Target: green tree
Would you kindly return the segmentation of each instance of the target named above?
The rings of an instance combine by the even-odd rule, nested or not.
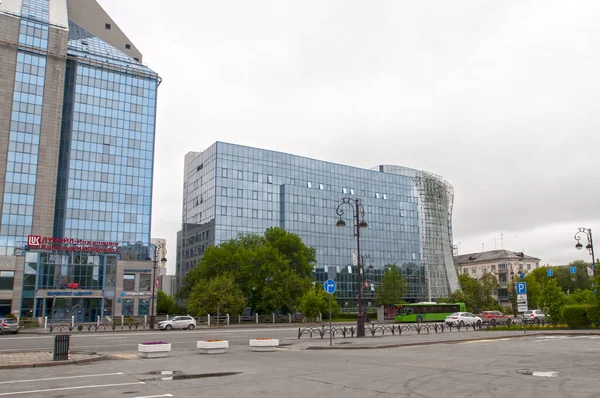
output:
[[[395,263],[387,266],[381,280],[381,284],[375,288],[376,305],[397,304],[402,303],[406,293],[406,281],[399,267]]]
[[[553,267],[554,274],[553,278],[556,278],[558,284],[565,293],[572,292],[578,289],[582,290],[591,289],[592,281],[588,274],[589,263],[579,260],[570,263],[568,267]],[[577,271],[574,275],[570,273],[570,267],[575,266]]]
[[[197,267],[188,273],[178,296],[184,299],[189,298],[192,289],[200,280],[209,280],[223,274],[231,274],[240,288],[249,306],[255,311],[265,313],[276,311],[287,313],[297,307],[303,294],[309,290],[313,279],[312,273],[316,259],[315,250],[305,245],[298,236],[278,228],[268,228],[263,236],[248,234],[240,234],[237,238],[207,249]]]
[[[548,315],[550,322],[556,324],[561,321],[561,309],[567,302],[567,296],[560,287],[555,279],[550,279],[541,291],[540,302],[543,311]]]
[[[218,314],[222,313],[237,314],[241,313],[245,305],[245,298],[240,288],[236,285],[233,277],[228,274],[223,274],[208,281],[204,280],[199,281],[194,287],[187,302],[187,307],[191,314],[196,315],[216,313]]]
[[[568,305],[591,304],[589,305],[595,304],[596,300],[594,293],[590,290],[585,290],[577,289],[573,292],[567,296],[567,303]]]
[[[541,284],[538,280],[539,275],[535,274],[534,272],[527,274],[523,280],[526,284],[527,292],[528,304],[529,308],[538,308],[542,305],[540,305],[541,288]]]
[[[178,307],[173,297],[168,295],[162,291],[158,291],[157,296],[157,314],[176,314]]]
[[[472,278],[467,274],[459,274],[459,281],[462,289],[451,294],[448,299],[453,302],[464,302],[469,311],[478,312],[489,309],[497,308],[497,301],[492,297],[493,292],[499,285],[497,278],[492,274],[486,273],[478,280]]]
[[[310,319],[322,313],[324,319],[328,318],[329,310],[329,305],[330,295],[319,285],[306,292],[303,296],[300,301],[299,309],[303,316]],[[331,297],[332,317],[336,317],[340,311],[339,305],[335,297]]]

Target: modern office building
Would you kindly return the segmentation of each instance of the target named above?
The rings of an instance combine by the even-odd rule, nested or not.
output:
[[[273,151],[218,142],[204,151],[188,153],[185,158],[182,230],[178,233],[176,273],[179,285],[201,257],[206,248],[236,237],[240,232],[262,234],[267,227],[276,226],[299,235],[307,245],[317,250],[316,282],[326,281],[330,267],[334,268],[338,286],[337,296],[343,310],[352,311],[357,308],[357,262],[353,258],[356,242],[353,230],[352,208],[344,207],[347,229],[336,228],[336,210],[343,197],[360,198],[363,202],[368,229],[361,233],[361,253],[365,267],[365,305],[373,304],[373,293],[386,266],[394,263],[401,267],[410,285],[406,299],[412,301],[432,300],[447,295],[458,288],[457,272],[453,262],[451,218],[453,195],[452,187],[440,177],[430,173],[397,166],[382,165],[372,169],[357,168]]]
[[[0,190],[2,216],[0,226],[0,315],[10,312],[16,315],[67,319],[74,315],[77,321],[93,321],[102,316],[149,314],[151,278],[149,256],[156,99],[159,76],[142,64],[142,55],[95,0],[1,0],[0,5]]]

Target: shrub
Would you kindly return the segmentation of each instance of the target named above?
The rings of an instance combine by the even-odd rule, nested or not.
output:
[[[600,327],[600,306],[598,305],[592,305],[594,306],[589,306],[587,310],[587,317],[588,321],[596,326],[596,327]]]
[[[591,323],[587,316],[589,305],[581,304],[583,305],[568,305],[563,307],[561,311],[561,316],[563,320],[570,328],[574,328],[589,327]]]

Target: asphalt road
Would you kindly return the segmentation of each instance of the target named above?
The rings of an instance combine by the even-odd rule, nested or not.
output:
[[[231,345],[247,346],[250,338],[264,337],[293,340],[297,339],[297,327],[261,327],[257,328],[217,329],[196,329],[192,331],[183,330],[161,331],[138,331],[71,334],[71,351],[109,353],[109,354],[120,353],[137,352],[137,344],[149,341],[166,341],[172,344],[172,351],[184,351],[194,347],[197,340],[214,339],[227,339]],[[54,335],[34,335],[18,334],[0,336],[0,353],[26,351],[53,350]]]
[[[296,345],[267,353],[253,353],[242,345],[234,345],[228,353],[214,356],[202,355],[188,349],[178,349],[165,359],[130,359],[102,361],[83,365],[7,370],[0,371],[0,396],[51,397],[122,397],[141,398],[209,396],[214,397],[300,397],[313,396],[376,397],[380,396],[423,397],[597,397],[600,390],[600,380],[597,376],[600,336],[529,336],[524,338],[496,340],[486,339],[486,333],[478,341],[372,350],[339,350],[315,351],[298,349]],[[232,331],[230,338],[246,340],[249,334],[264,334],[264,328],[259,331]],[[205,377],[175,380],[163,371],[194,377],[200,375]],[[171,333],[169,340],[187,338],[185,332]],[[97,342],[89,345],[98,346],[103,336],[93,336]],[[218,372],[238,372],[231,375],[217,375]],[[279,330],[282,336],[291,331]]]

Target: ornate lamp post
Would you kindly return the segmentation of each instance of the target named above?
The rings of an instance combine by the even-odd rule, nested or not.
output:
[[[347,205],[353,210],[354,230],[354,235],[357,241],[358,280],[357,278],[358,296],[357,334],[357,337],[365,337],[365,331],[364,327],[365,319],[365,314],[363,313],[362,302],[362,258],[360,252],[360,230],[368,228],[368,223],[364,220],[365,216],[364,208],[360,199],[343,198],[336,210],[336,214],[340,217],[336,223],[336,227],[341,228],[345,227],[347,223],[341,218],[344,214],[343,206]]]
[[[155,293],[157,282],[156,275],[156,271],[158,264],[158,257],[160,253],[164,253],[165,257],[161,257],[160,261],[163,265],[167,262],[166,255],[166,244],[162,242],[157,244],[150,244],[150,248],[154,250],[153,263],[152,293],[151,302],[150,325],[150,329],[154,329],[155,325],[156,308],[155,303]]]
[[[588,242],[585,247],[589,252],[592,258],[592,268],[595,277],[596,275],[596,269],[595,264],[596,260],[595,259],[593,245],[592,230],[588,228],[579,228],[574,237],[577,242],[575,246],[577,250],[581,250],[583,248],[583,244],[579,241],[584,233],[587,237]]]

